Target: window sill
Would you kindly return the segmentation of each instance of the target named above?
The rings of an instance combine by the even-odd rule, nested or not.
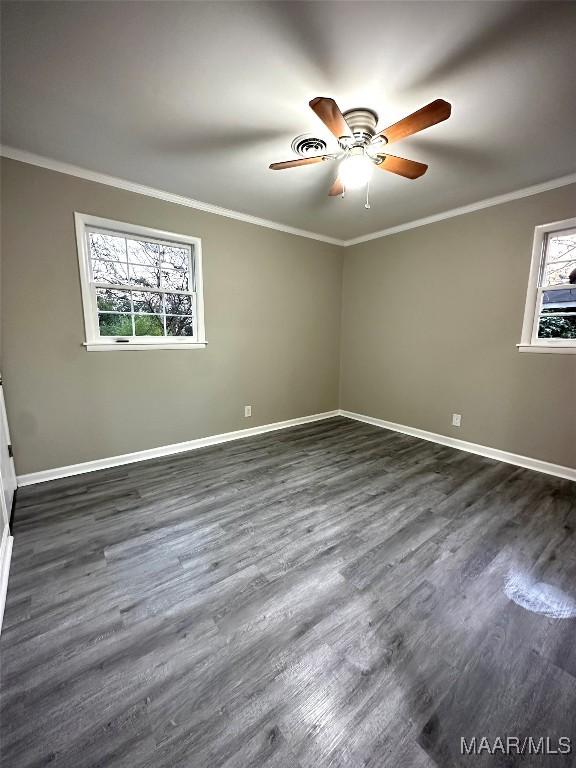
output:
[[[88,342],[83,344],[87,351],[138,351],[161,350],[182,350],[203,349],[207,347],[207,342],[155,343],[133,343],[97,342]]]
[[[517,347],[520,352],[545,353],[570,354],[576,354],[576,344],[569,345],[553,344],[518,344]]]

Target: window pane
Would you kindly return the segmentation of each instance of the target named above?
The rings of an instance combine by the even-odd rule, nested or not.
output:
[[[98,233],[89,233],[89,237],[91,256],[96,259],[103,259],[115,261],[126,261],[125,241],[123,237],[109,235],[105,235]]]
[[[98,310],[122,312],[131,312],[130,294],[126,291],[120,291],[109,289],[96,289]]]
[[[166,302],[166,313],[171,314],[190,315],[192,312],[192,297],[188,294],[166,294],[165,300]]]
[[[127,265],[116,262],[109,262],[92,260],[92,269],[94,281],[115,284],[128,284]]]
[[[160,246],[160,259],[162,266],[171,266],[178,269],[185,270],[189,270],[189,262],[188,258],[189,254],[189,249],[181,248],[170,246]]]
[[[545,275],[543,285],[552,285],[565,283],[569,283],[571,280],[571,275],[573,274],[572,280],[576,284],[576,258],[575,260],[566,262],[554,262],[548,263],[545,269]]]
[[[168,315],[166,317],[166,330],[168,336],[193,336],[193,317],[172,316]]]
[[[551,313],[565,312],[576,313],[576,285],[572,288],[543,291],[542,311],[544,314]]]
[[[548,238],[546,252],[546,259],[548,263],[561,260],[571,260],[576,258],[576,232],[572,232],[568,234],[556,234],[552,235]]]
[[[189,286],[188,275],[186,271],[176,270],[162,269],[162,287],[163,287],[169,290],[174,290],[189,291]]]
[[[553,338],[576,339],[576,316],[541,316],[539,325],[538,338]]]
[[[99,332],[102,337],[137,338],[161,341],[166,336],[192,341],[196,333],[196,295],[194,291],[194,246],[184,242],[169,242],[157,239],[155,231],[143,229],[142,234],[122,232],[122,225],[112,222],[102,222],[93,228],[87,226],[85,235],[89,251],[90,287],[90,309],[96,313]]]
[[[163,336],[164,334],[163,317],[156,315],[135,315],[135,332],[136,336]]]
[[[160,288],[160,279],[159,270],[155,268],[143,266],[137,266],[130,264],[130,283],[134,285],[138,285],[146,287],[156,288]]]
[[[133,303],[134,307],[134,312],[139,313],[163,313],[162,298],[162,293],[142,292],[132,292]]]
[[[100,336],[132,336],[132,322],[131,315],[121,314],[99,314],[99,320]]]
[[[159,263],[159,254],[160,248],[158,244],[143,241],[127,240],[128,261],[132,264],[138,264],[152,266],[157,266]]]

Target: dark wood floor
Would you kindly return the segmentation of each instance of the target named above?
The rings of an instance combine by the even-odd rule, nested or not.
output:
[[[575,765],[575,755],[542,757],[460,756],[461,737],[570,737],[576,747],[576,484],[520,469],[337,417],[331,420],[157,460],[22,489],[18,501],[10,585],[1,644],[1,765],[19,768],[52,764],[74,768],[260,768],[512,766]]]

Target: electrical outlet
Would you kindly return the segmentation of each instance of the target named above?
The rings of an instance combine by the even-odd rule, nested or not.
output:
[[[461,421],[462,417],[461,414],[453,413],[452,416],[452,426],[460,427],[461,425]]]
[[[252,409],[251,405],[246,405],[244,408],[244,416],[247,417],[251,417],[252,413]]]

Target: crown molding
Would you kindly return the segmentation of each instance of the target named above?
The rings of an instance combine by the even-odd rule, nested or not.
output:
[[[576,172],[565,176],[515,191],[503,194],[427,217],[409,222],[355,238],[344,241],[343,246],[348,247],[402,232],[455,217],[537,194],[576,183]]]
[[[143,185],[123,179],[100,173],[8,146],[0,146],[0,155],[7,158],[106,185],[209,213],[237,220],[258,226],[339,246],[345,246],[345,241],[322,234],[296,228],[276,222],[172,193]]]
[[[276,222],[200,201],[119,178],[100,173],[8,146],[0,146],[0,156],[80,178],[169,202],[263,227],[343,247],[349,247],[462,215],[576,183],[576,172],[571,174],[443,212],[347,240],[340,239],[317,233],[292,227]]]

